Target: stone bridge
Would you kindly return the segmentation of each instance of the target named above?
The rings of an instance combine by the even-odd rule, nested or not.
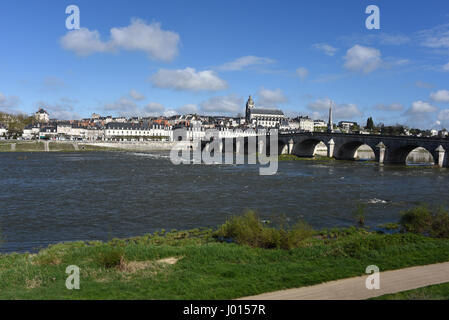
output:
[[[406,159],[410,152],[419,147],[423,148],[431,154],[436,164],[441,167],[449,167],[448,153],[449,149],[449,139],[415,137],[411,136],[359,135],[361,134],[328,133],[308,132],[302,133],[280,132],[278,140],[279,141],[278,150],[279,154],[291,154],[304,157],[313,157],[316,146],[322,141],[328,148],[328,156],[338,159],[350,160],[354,159],[355,154],[358,148],[363,145],[368,145],[374,152],[376,159],[379,163],[406,163]]]

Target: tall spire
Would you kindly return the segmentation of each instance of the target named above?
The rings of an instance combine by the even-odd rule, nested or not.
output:
[[[328,124],[328,128],[327,131],[331,133],[333,133],[333,127],[332,110],[332,106],[333,102],[331,101],[330,100],[329,116]]]

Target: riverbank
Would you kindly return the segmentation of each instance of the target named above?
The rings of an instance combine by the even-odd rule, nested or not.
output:
[[[365,275],[366,266],[375,264],[383,271],[449,261],[449,238],[434,238],[412,233],[385,234],[354,227],[350,228],[314,231],[301,224],[286,232],[268,227],[254,228],[249,225],[227,223],[216,230],[207,229],[184,231],[161,232],[127,239],[113,239],[107,242],[98,241],[65,243],[50,246],[36,254],[0,254],[0,299],[231,299],[278,290],[308,286],[334,280]],[[70,264],[80,267],[80,290],[67,290],[65,284],[67,278],[66,269]],[[226,237],[238,229],[249,237],[242,240],[237,236],[233,239]],[[245,240],[259,239],[246,245],[240,243]],[[293,244],[288,250],[283,244]]]
[[[0,141],[0,152],[74,152],[97,151],[169,151],[174,147],[174,142],[162,141],[122,142],[93,142],[71,141],[48,141],[44,140],[34,141],[23,141],[25,140],[9,141]]]

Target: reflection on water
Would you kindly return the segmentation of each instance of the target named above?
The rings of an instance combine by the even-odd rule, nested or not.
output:
[[[4,240],[2,251],[16,251],[31,250],[54,242],[136,236],[164,228],[168,230],[215,226],[224,222],[230,215],[243,213],[246,209],[256,209],[263,219],[274,221],[284,214],[292,223],[301,217],[316,228],[353,225],[352,212],[358,202],[366,203],[368,225],[375,226],[383,223],[397,221],[399,211],[422,202],[427,202],[433,205],[448,205],[447,192],[449,173],[447,169],[418,168],[412,169],[401,166],[379,166],[373,163],[343,161],[330,164],[307,161],[280,162],[278,173],[273,176],[259,176],[258,165],[174,165],[170,162],[168,153],[111,152],[107,153],[34,153],[22,154],[6,153],[0,154],[0,230]]]

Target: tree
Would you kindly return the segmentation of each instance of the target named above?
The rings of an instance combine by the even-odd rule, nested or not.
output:
[[[373,117],[369,117],[367,120],[366,128],[369,130],[373,130],[375,128],[373,119],[371,118]]]

